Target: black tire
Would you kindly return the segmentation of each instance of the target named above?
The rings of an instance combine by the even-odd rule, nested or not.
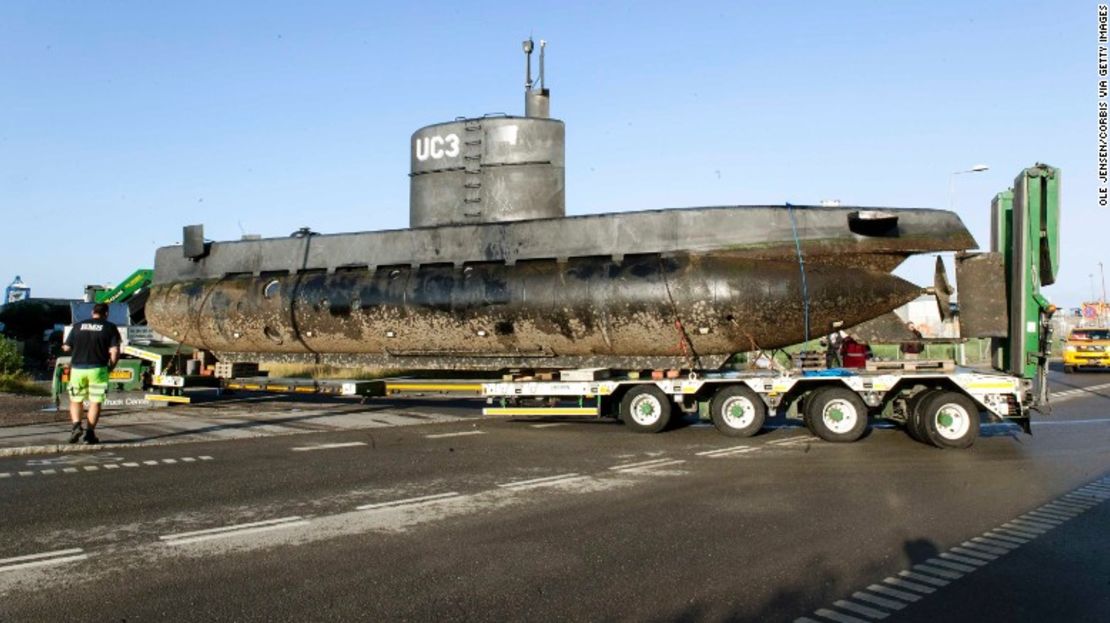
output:
[[[1070,374],[1075,372],[1075,368],[1074,366],[1064,365],[1063,370],[1066,374]]]
[[[919,414],[923,405],[927,398],[941,390],[931,389],[926,389],[914,395],[907,400],[907,412],[906,421],[904,425],[905,430],[910,437],[916,441],[927,444],[930,443],[921,426],[922,420]]]
[[[719,433],[731,437],[751,437],[761,430],[766,419],[767,407],[754,391],[743,385],[729,385],[716,392],[710,404],[711,420]]]
[[[978,437],[980,429],[980,411],[978,406],[968,397],[961,393],[950,391],[938,391],[933,393],[924,400],[920,410],[921,428],[928,442],[940,448],[951,449],[962,449],[970,447]]]
[[[821,439],[831,442],[852,442],[858,440],[868,429],[868,409],[862,399],[854,392],[844,387],[826,387],[816,390],[806,401],[805,414],[811,429]]]
[[[671,417],[671,404],[668,396],[654,384],[643,384],[632,388],[623,396],[620,406],[620,416],[625,425],[635,432],[648,433],[656,433],[665,429],[669,424]]]

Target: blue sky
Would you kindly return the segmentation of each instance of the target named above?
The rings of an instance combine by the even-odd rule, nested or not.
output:
[[[306,225],[321,233],[406,227],[408,223],[408,136],[422,125],[492,112],[522,113],[522,40],[530,34],[549,41],[547,69],[553,115],[567,122],[567,212],[577,214],[667,207],[821,201],[900,207],[948,207],[950,173],[984,162],[991,170],[957,178],[954,206],[982,245],[988,244],[989,201],[1026,166],[1043,161],[1063,169],[1062,275],[1047,294],[1063,306],[1089,298],[1100,260],[1110,263],[1106,212],[1096,207],[1095,3],[976,2],[697,3],[449,2],[188,3],[11,1],[0,8],[0,194],[0,287],[19,273],[38,296],[79,296],[85,283],[117,282],[138,266],[151,265],[156,247],[178,242],[183,224],[204,223],[210,239],[234,239],[247,232],[280,237]],[[908,261],[900,273],[922,284],[931,279],[931,257]]]

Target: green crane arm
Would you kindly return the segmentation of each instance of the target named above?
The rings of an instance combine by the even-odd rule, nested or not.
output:
[[[153,276],[153,270],[145,268],[141,268],[136,270],[129,276],[112,289],[99,291],[95,296],[95,302],[100,303],[116,303],[125,302],[141,290],[150,284]]]

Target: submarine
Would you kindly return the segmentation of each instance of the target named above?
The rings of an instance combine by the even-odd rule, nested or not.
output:
[[[323,235],[304,228],[287,237],[217,242],[205,240],[202,225],[185,226],[182,244],[158,248],[146,312],[149,325],[164,336],[230,361],[279,362],[421,369],[491,370],[511,368],[716,369],[738,352],[779,348],[880,317],[920,295],[924,289],[890,273],[911,254],[972,250],[977,245],[956,213],[937,209],[782,205],[696,207],[568,216],[565,209],[565,125],[550,116],[550,93],[544,77],[545,41],[539,41],[538,81],[532,78],[533,40],[525,41],[525,114],[459,118],[417,129],[410,142],[410,228]]]

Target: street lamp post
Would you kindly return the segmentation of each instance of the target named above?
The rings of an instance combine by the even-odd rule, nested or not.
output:
[[[984,164],[977,164],[967,169],[952,172],[949,177],[948,197],[949,201],[949,210],[955,211],[955,184],[956,176],[969,173],[977,173],[989,170],[989,166]],[[966,365],[966,353],[965,344],[962,340],[958,343],[957,354],[958,365]]]

